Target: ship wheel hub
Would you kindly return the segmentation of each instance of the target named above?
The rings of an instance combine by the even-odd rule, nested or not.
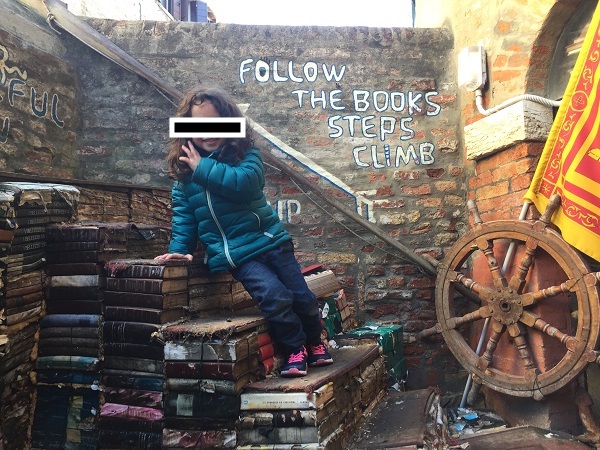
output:
[[[509,325],[518,322],[522,316],[523,312],[523,307],[522,302],[519,296],[511,292],[504,290],[493,296],[490,307],[490,311],[494,319],[504,325]]]

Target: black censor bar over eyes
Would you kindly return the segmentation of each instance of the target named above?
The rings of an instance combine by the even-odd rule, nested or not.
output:
[[[246,136],[246,123],[245,118],[241,117],[225,118],[201,118],[183,117],[169,118],[169,136],[172,138],[233,138],[241,137],[242,138]]]

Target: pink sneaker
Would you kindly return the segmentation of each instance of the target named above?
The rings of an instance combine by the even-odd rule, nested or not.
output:
[[[291,353],[290,353],[283,367],[280,372],[282,377],[299,377],[307,375],[307,353],[306,348],[303,346]]]
[[[333,363],[333,360],[322,341],[318,345],[308,345],[308,366],[315,367],[329,365]]]

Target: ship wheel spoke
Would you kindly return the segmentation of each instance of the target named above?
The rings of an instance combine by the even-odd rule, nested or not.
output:
[[[562,332],[555,327],[554,327],[537,315],[529,311],[524,311],[521,317],[520,321],[527,326],[538,330],[559,341],[564,344],[567,349],[572,352],[576,351],[579,341],[575,338]]]
[[[542,300],[557,296],[561,294],[569,292],[574,290],[578,280],[570,279],[558,285],[552,286],[538,291],[526,293],[521,295],[521,298],[523,307],[531,306],[536,304]]]
[[[525,253],[518,266],[516,273],[510,280],[509,287],[515,291],[521,294],[529,270],[533,263],[536,250],[538,248],[539,240],[532,237],[529,237],[525,242]]]
[[[525,329],[522,324],[517,323],[507,325],[507,329],[515,344],[517,348],[520,357],[527,371],[535,372],[536,368],[531,356],[531,352],[529,346],[525,337]]]
[[[483,285],[478,283],[472,279],[459,272],[453,271],[449,271],[449,280],[456,283],[460,283],[476,294],[482,299],[487,301],[491,300],[492,296],[491,290],[487,287]]]
[[[499,289],[503,288],[507,286],[507,282],[505,278],[502,274],[498,261],[494,253],[493,239],[487,239],[483,236],[476,239],[475,242],[478,249],[482,251],[486,258],[489,270],[492,277],[493,283],[495,288]]]
[[[446,325],[448,329],[455,329],[463,325],[487,318],[491,316],[491,309],[487,306],[483,306],[483,307],[459,317],[455,317],[451,318],[446,321]]]
[[[491,330],[490,337],[488,340],[485,351],[482,356],[478,358],[478,361],[476,365],[478,369],[483,370],[487,369],[492,363],[493,354],[497,347],[499,341],[506,328],[504,325],[496,321],[492,320],[491,322]]]

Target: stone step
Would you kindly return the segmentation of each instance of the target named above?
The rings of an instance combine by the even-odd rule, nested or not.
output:
[[[362,423],[364,415],[373,408],[385,390],[386,374],[385,364],[378,345],[368,344],[367,345],[347,346],[329,350],[335,362],[328,366],[317,368],[309,368],[307,376],[299,378],[288,378],[276,377],[250,383],[243,390],[241,396],[241,418],[237,438],[239,450],[251,449],[253,445],[269,446],[259,448],[278,448],[282,445],[303,444],[315,449],[336,450],[346,449],[352,435]],[[273,417],[273,422],[269,424],[260,421],[265,417]],[[305,416],[295,422],[295,416],[291,415],[292,411],[298,412],[298,417]]]

